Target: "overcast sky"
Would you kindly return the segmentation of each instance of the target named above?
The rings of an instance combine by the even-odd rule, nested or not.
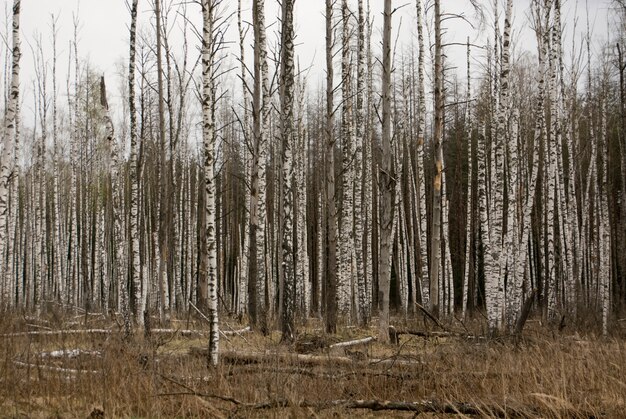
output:
[[[112,101],[119,100],[116,76],[116,63],[121,63],[128,59],[128,26],[130,17],[125,0],[22,0],[22,17],[21,28],[23,40],[22,87],[32,86],[33,71],[33,61],[28,42],[32,43],[36,34],[41,34],[47,53],[51,55],[51,14],[58,16],[58,51],[59,81],[61,92],[65,95],[65,77],[68,59],[69,43],[73,36],[73,15],[79,20],[78,48],[81,59],[88,59],[92,67],[106,76],[109,84]],[[324,0],[297,0],[295,7],[296,16],[297,50],[302,68],[310,66],[309,84],[315,87],[324,74]],[[443,24],[447,29],[446,42],[465,42],[467,35],[477,44],[484,44],[486,36],[493,37],[493,0],[484,0],[483,4],[488,21],[481,31],[460,20],[448,20]],[[399,35],[398,48],[409,49],[416,36],[415,9],[415,0],[393,0],[393,7],[401,7],[394,16],[394,37]],[[585,0],[563,0],[566,51],[571,51],[571,41],[573,34],[579,40],[586,21]],[[534,37],[530,31],[527,11],[530,0],[514,0],[514,44],[518,51],[526,50],[535,51]],[[596,49],[609,37],[609,0],[587,0]],[[377,24],[373,34],[372,44],[375,51],[379,51],[380,47],[383,0],[370,0],[372,16]],[[269,40],[275,43],[278,27],[276,20],[278,10],[277,1],[266,0],[266,12]],[[473,13],[467,0],[443,0],[444,11],[465,14],[467,18],[473,21]],[[152,0],[139,0],[140,27],[148,28],[152,17]],[[450,47],[448,64],[464,69],[465,52],[462,47]],[[230,47],[234,57],[239,54],[236,15],[232,16],[228,37],[233,43]],[[201,25],[201,13],[198,4],[188,4],[187,15],[192,23]],[[226,15],[236,11],[237,0],[223,0]],[[243,0],[244,20],[251,22],[251,0]],[[179,41],[180,25],[174,25],[172,46],[175,51]],[[4,9],[9,10],[12,0],[3,0]],[[246,44],[251,45],[253,31],[249,31]],[[576,15],[579,19],[576,34],[573,29]],[[500,12],[503,17],[504,0],[500,0]],[[196,39],[192,33],[189,45],[195,45]],[[350,0],[351,7],[356,11],[356,0]],[[168,3],[179,4],[179,0],[164,0]],[[249,48],[248,57],[252,54]]]

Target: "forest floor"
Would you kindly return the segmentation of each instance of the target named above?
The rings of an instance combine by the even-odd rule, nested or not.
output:
[[[147,417],[233,417],[237,418],[334,417],[488,417],[625,417],[626,406],[626,322],[619,322],[615,336],[603,339],[592,332],[557,331],[530,319],[521,338],[483,338],[479,325],[448,325],[455,333],[447,333],[423,319],[397,322],[397,331],[418,333],[398,335],[398,343],[384,344],[375,341],[344,347],[332,344],[374,336],[376,330],[342,326],[336,336],[325,336],[317,320],[303,326],[294,344],[281,344],[278,332],[269,335],[239,330],[244,327],[235,321],[222,323],[220,367],[208,368],[205,353],[207,342],[206,325],[199,320],[172,321],[169,326],[177,332],[154,329],[150,339],[138,332],[131,342],[122,342],[119,324],[97,315],[60,318],[54,315],[38,319],[4,315],[0,321],[0,417],[56,418]]]

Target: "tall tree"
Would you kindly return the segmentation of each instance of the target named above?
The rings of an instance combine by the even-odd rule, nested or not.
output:
[[[366,69],[365,58],[365,39],[366,25],[363,0],[358,1],[358,34],[357,71],[355,132],[354,175],[354,240],[357,287],[357,314],[359,322],[362,326],[368,325],[369,313],[367,301],[367,282],[365,278],[364,259],[364,220],[366,216],[363,192],[364,177],[363,175],[366,164],[366,159],[364,159],[363,146],[366,140],[365,135],[365,99],[366,95],[365,88],[365,73]]]
[[[128,69],[128,96],[130,119],[130,185],[131,189],[130,202],[130,244],[131,266],[132,301],[133,314],[135,322],[143,323],[143,312],[146,303],[143,299],[142,286],[140,279],[140,265],[139,242],[138,220],[139,216],[139,172],[137,154],[138,154],[137,133],[137,120],[135,98],[135,77],[136,55],[136,33],[138,4],[138,0],[133,0],[130,11],[131,15],[130,36],[130,49]]]
[[[353,154],[352,87],[350,65],[350,13],[347,0],[342,0],[341,6],[342,18],[341,80],[342,88],[341,140],[342,150],[342,192],[340,230],[339,238],[340,242],[339,285],[339,311],[344,316],[351,316],[353,282],[354,282],[353,271],[354,239],[353,235],[354,219],[353,196]]]
[[[210,324],[210,328],[208,360],[211,365],[217,365],[218,361],[219,339],[218,316],[218,294],[216,228],[216,205],[215,198],[216,194],[215,175],[215,124],[213,117],[214,98],[213,94],[214,24],[215,4],[214,0],[202,0],[203,23],[202,40],[202,102],[204,157],[204,177],[205,229],[204,233],[205,247],[204,259],[207,272],[204,280],[207,284],[201,285],[200,291],[202,300],[206,300]]]
[[[384,5],[382,76],[382,130],[381,163],[379,182],[381,191],[380,226],[381,236],[380,243],[379,278],[379,302],[380,306],[378,338],[383,342],[389,342],[389,303],[391,272],[392,244],[393,234],[395,177],[393,170],[393,166],[391,118],[391,72],[392,68],[391,45],[391,25],[392,17],[391,0],[385,0]]]
[[[426,102],[424,82],[425,76],[425,60],[423,28],[423,20],[422,0],[416,0],[417,9],[418,43],[418,126],[417,153],[418,179],[419,211],[419,242],[421,263],[420,264],[420,278],[422,285],[422,303],[430,305],[430,290],[428,262],[427,225],[426,188],[425,172],[424,167],[425,163],[424,156],[426,123],[425,119],[426,115]]]
[[[266,330],[266,316],[265,293],[268,276],[266,237],[267,214],[266,207],[266,184],[267,140],[269,124],[270,99],[264,10],[265,6],[264,0],[253,0],[254,59],[253,118],[253,128],[254,138],[251,177],[250,222],[250,259],[248,267],[248,310],[251,324],[255,326],[260,322],[261,329]]]
[[[15,124],[17,111],[19,104],[19,87],[20,61],[21,55],[19,29],[20,27],[20,16],[21,0],[14,0],[13,5],[12,44],[12,61],[11,80],[9,98],[4,118],[2,137],[3,149],[0,158],[0,244],[1,255],[4,255],[4,243],[6,243],[6,230],[8,211],[8,195],[13,167],[13,163]],[[2,270],[8,269],[1,260],[0,265]]]
[[[443,76],[442,53],[441,26],[441,9],[440,0],[435,0],[434,7],[435,33],[434,92],[435,99],[434,104],[435,109],[433,146],[435,150],[435,175],[433,187],[433,208],[431,234],[431,253],[432,251],[430,270],[430,307],[432,312],[437,313],[440,311],[440,304],[439,297],[440,293],[441,255],[441,223],[442,211],[441,202],[442,198],[443,152],[442,142],[443,138]]]
[[[121,298],[122,310],[126,336],[129,337],[132,333],[132,329],[127,286],[124,273],[122,268],[123,250],[124,244],[122,239],[123,233],[122,221],[123,215],[123,208],[121,204],[123,195],[120,189],[119,170],[119,160],[118,145],[115,136],[113,121],[111,117],[107,99],[106,88],[104,78],[102,76],[100,87],[100,103],[104,111],[104,120],[106,127],[107,143],[110,148],[111,166],[111,190],[113,205],[114,231],[115,261],[114,276]]]
[[[327,333],[336,333],[337,327],[337,230],[337,199],[334,168],[335,164],[334,152],[335,142],[333,125],[334,113],[334,77],[333,54],[334,41],[333,32],[333,0],[326,0],[325,16],[326,26],[326,115],[325,128],[326,156],[325,160],[326,170],[326,198],[327,218],[326,222],[327,230],[327,255],[325,298],[325,309],[326,313],[325,329]]]
[[[293,148],[295,129],[294,104],[295,76],[294,53],[294,37],[293,14],[295,0],[283,0],[282,6],[281,51],[281,124],[282,160],[282,249],[283,301],[282,312],[282,341],[293,341],[295,334],[295,292],[296,288],[295,279],[294,235],[294,192],[293,188],[294,166]]]
[[[167,169],[166,162],[167,156],[166,147],[164,86],[162,56],[162,25],[161,0],[154,0],[154,9],[156,21],[156,42],[158,97],[158,133],[160,145],[160,157],[161,169],[159,179],[160,190],[159,225],[159,251],[160,257],[159,262],[158,285],[159,317],[162,322],[167,314],[168,307],[166,295],[168,285],[167,276],[168,271],[167,266],[169,247],[168,241],[171,225],[171,209],[172,199],[170,195],[170,180],[167,176],[171,173]]]

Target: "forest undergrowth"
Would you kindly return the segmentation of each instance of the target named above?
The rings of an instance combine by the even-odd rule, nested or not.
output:
[[[38,319],[5,315],[0,322],[0,417],[58,418],[89,417],[391,417],[446,417],[455,415],[475,417],[620,417],[626,410],[626,321],[610,339],[591,329],[573,331],[566,325],[549,327],[537,319],[530,319],[522,337],[484,338],[483,318],[463,324],[457,321],[444,325],[446,332],[425,318],[411,321],[393,318],[399,340],[386,345],[366,338],[375,335],[375,330],[342,325],[336,336],[325,335],[318,320],[308,320],[293,344],[281,344],[278,331],[265,336],[248,330],[234,320],[222,324],[220,366],[208,368],[206,354],[208,328],[202,319],[172,320],[167,329],[158,327],[156,318],[150,337],[137,329],[131,340],[123,341],[121,324],[101,315],[60,316],[52,314]],[[345,347],[335,344],[362,339],[367,342]]]

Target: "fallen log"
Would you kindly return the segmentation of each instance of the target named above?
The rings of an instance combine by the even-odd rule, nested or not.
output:
[[[245,407],[255,409],[272,409],[286,407],[296,407],[320,409],[336,408],[353,409],[366,409],[376,411],[409,411],[417,414],[426,413],[458,414],[473,415],[486,415],[489,413],[499,416],[504,416],[505,412],[502,408],[498,407],[492,409],[469,403],[452,403],[454,402],[443,403],[429,400],[412,402],[400,401],[362,400],[336,400],[315,402],[303,401],[294,403],[286,400],[276,400],[252,404],[240,404],[239,407]],[[507,411],[512,410],[508,407]]]
[[[37,331],[17,332],[4,334],[0,334],[0,338],[27,337],[45,336],[68,335],[93,334],[99,334],[106,335],[114,333],[111,329],[65,329],[63,330],[49,330]],[[152,329],[150,333],[157,334],[179,334],[186,337],[201,336],[208,336],[209,332],[208,331],[188,329]],[[229,331],[221,331],[221,333],[228,336],[231,335],[239,335],[251,331],[249,327],[247,327],[242,329]]]
[[[396,335],[411,335],[420,337],[431,338],[457,337],[461,338],[472,339],[476,338],[475,336],[470,334],[464,333],[446,332],[428,331],[424,331],[408,329],[396,329],[395,332]]]
[[[356,400],[337,400],[314,402],[307,401],[295,402],[284,400],[271,401],[253,404],[239,403],[236,408],[269,409],[291,407],[296,407],[318,409],[336,408],[351,409],[365,409],[375,411],[402,411],[411,412],[417,415],[425,413],[463,415],[486,417],[542,417],[542,411],[534,406],[511,403],[504,405],[461,402],[441,402],[433,400],[409,401]],[[597,417],[594,413],[573,408],[562,408],[557,411],[566,417],[585,418],[593,419]]]
[[[43,352],[39,354],[39,357],[44,358],[51,358],[53,359],[66,358],[70,359],[79,357],[80,356],[94,356],[98,357],[102,356],[102,351],[93,351],[78,349],[69,349],[67,350],[58,350],[47,352]]]
[[[399,344],[399,336],[404,335],[409,335],[427,338],[443,338],[452,337],[461,339],[472,340],[485,339],[485,337],[469,333],[449,331],[427,331],[402,328],[397,328],[394,326],[390,326],[389,329],[390,338],[392,343]]]
[[[153,334],[178,334],[184,337],[209,336],[209,331],[202,330],[188,329],[152,329],[149,331]],[[220,331],[221,334],[226,336],[239,335],[251,331],[250,326],[242,329],[227,331]]]
[[[177,334],[184,337],[195,337],[208,336],[208,332],[200,330],[188,329],[150,329],[150,334]]]
[[[100,371],[92,370],[81,370],[65,368],[53,366],[37,364],[32,364],[26,363],[19,361],[12,361],[15,365],[21,368],[29,368],[34,369],[51,371],[63,373],[74,374],[98,374]]]
[[[295,364],[305,366],[336,365],[350,366],[361,365],[378,365],[383,366],[406,365],[422,365],[424,361],[413,359],[402,358],[397,356],[381,359],[376,358],[372,359],[367,359],[353,358],[345,356],[319,355],[289,353],[269,352],[243,352],[227,351],[220,354],[220,361],[227,364],[236,365],[273,364],[279,363],[286,364]],[[206,347],[191,347],[188,352],[190,356],[206,357],[208,352]]]
[[[387,369],[359,368],[352,370],[343,370],[335,368],[313,368],[294,366],[278,367],[274,365],[262,365],[257,364],[241,366],[233,369],[229,371],[229,375],[269,373],[270,374],[281,374],[301,376],[319,379],[335,380],[340,379],[351,379],[369,377],[377,377],[401,380],[407,380],[423,378],[423,373],[419,372],[392,372]],[[208,377],[197,378],[197,380],[209,381]]]
[[[240,329],[236,330],[222,331],[223,334],[227,336],[238,335],[240,335],[244,333],[251,332],[251,330],[250,326],[247,326],[247,327]]]
[[[107,335],[113,333],[110,329],[68,329],[64,330],[42,331],[19,332],[4,334],[0,335],[1,338],[23,337],[48,336],[78,335],[83,334],[98,334]]]
[[[377,411],[389,410],[402,411],[408,411],[416,413],[436,413],[455,414],[478,415],[485,414],[486,411],[475,405],[467,403],[442,403],[435,401],[418,401],[414,402],[394,401],[364,400],[338,400],[331,402],[332,406],[342,407],[350,409],[365,409]]]
[[[445,326],[434,316],[424,307],[420,304],[419,303],[415,303],[415,304],[418,308],[424,315],[430,319],[439,327],[444,331],[447,332],[449,331],[447,327]]]
[[[249,353],[243,354],[235,352],[227,352],[220,355],[223,362],[234,364],[255,364],[273,362],[289,363],[312,366],[324,364],[345,365],[352,365],[354,361],[350,358],[341,356],[317,355],[281,353]]]
[[[49,331],[53,329],[49,328],[51,327],[39,325],[31,323],[27,323],[26,326],[29,327],[35,328],[38,329],[47,330]]]
[[[342,348],[360,345],[367,344],[372,342],[376,340],[376,338],[374,337],[367,337],[365,338],[348,341],[341,342],[333,344],[332,344],[328,347],[331,349],[338,348]]]
[[[264,364],[278,362],[313,366],[323,364],[331,364],[352,365],[353,361],[351,358],[339,356],[330,356],[286,353],[270,352],[243,352],[228,351],[220,353],[220,361],[228,364],[239,365]],[[203,347],[192,347],[188,350],[190,355],[203,357],[207,356],[207,348]]]

